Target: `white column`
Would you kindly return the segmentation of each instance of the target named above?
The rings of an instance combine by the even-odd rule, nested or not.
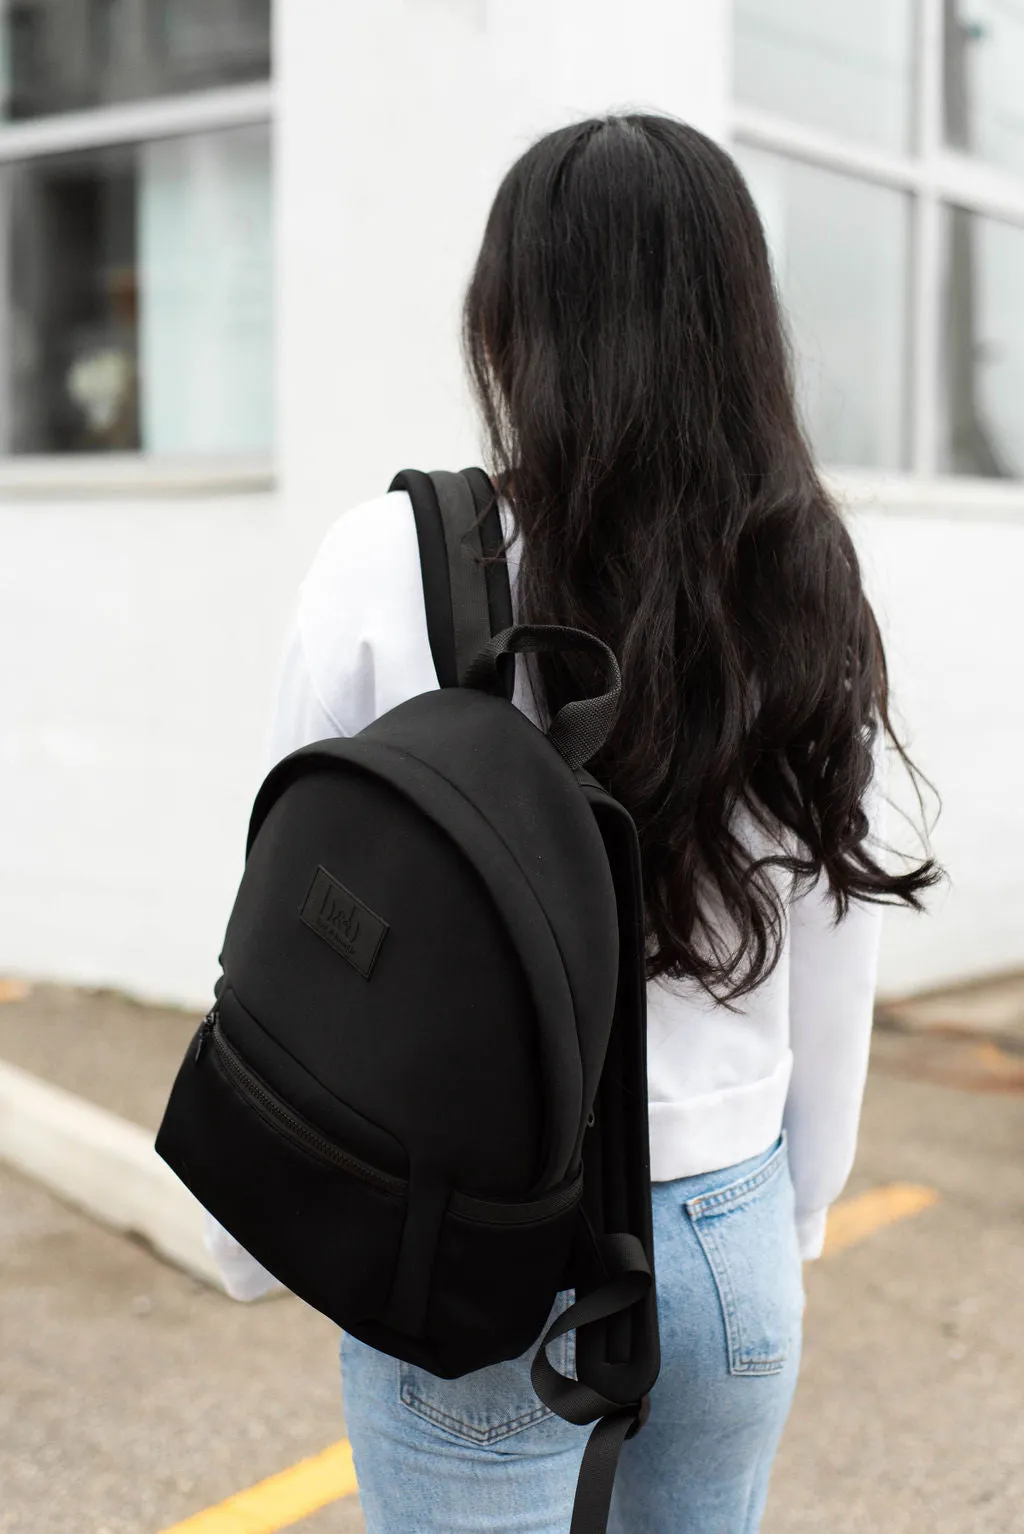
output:
[[[276,54],[280,107],[278,135],[279,393],[280,458],[285,494],[284,560],[300,570],[333,517],[356,501],[380,491],[398,468],[454,466],[477,457],[476,430],[463,382],[458,343],[459,306],[491,200],[506,166],[541,132],[584,115],[630,106],[669,111],[720,134],[725,118],[729,5],[719,0],[457,0],[288,0],[276,8]]]

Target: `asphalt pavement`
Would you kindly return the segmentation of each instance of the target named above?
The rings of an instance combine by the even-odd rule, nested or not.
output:
[[[764,1534],[1021,1534],[1024,1522],[1024,1042],[1014,1034],[929,1025],[919,1032],[913,1018],[877,1035],[860,1151],[849,1195],[901,1181],[936,1189],[935,1205],[873,1232],[809,1269],[804,1373],[773,1481]],[[0,1529],[7,1534],[157,1534],[330,1444],[344,1434],[334,1327],[292,1298],[240,1307],[165,1264],[136,1242],[108,1232],[24,1179],[0,1168]],[[356,1499],[348,1497],[294,1526],[321,1534],[355,1534],[363,1528]]]

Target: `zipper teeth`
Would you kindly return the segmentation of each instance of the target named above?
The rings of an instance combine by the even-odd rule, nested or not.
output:
[[[212,1023],[212,1038],[218,1058],[239,1087],[264,1114],[304,1148],[312,1151],[324,1161],[343,1167],[362,1180],[375,1184],[390,1193],[404,1195],[408,1187],[403,1180],[374,1168],[336,1145],[283,1103],[245,1064],[227,1039],[219,1019],[215,1014]]]

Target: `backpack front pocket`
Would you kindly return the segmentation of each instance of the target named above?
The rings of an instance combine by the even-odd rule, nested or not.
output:
[[[579,1217],[582,1174],[541,1198],[528,1202],[486,1200],[453,1192],[441,1227],[434,1264],[427,1328],[438,1374],[451,1377],[522,1355],[539,1335],[557,1292],[562,1288],[572,1242]]]
[[[314,1159],[346,1171],[354,1178],[398,1197],[404,1197],[406,1190],[405,1180],[379,1170],[337,1144],[276,1094],[248,1065],[226,1036],[218,1018],[211,1016],[205,1020],[197,1037],[195,1059],[200,1060],[205,1047],[211,1049],[217,1065],[235,1090],[265,1122]]]
[[[342,1326],[375,1313],[393,1278],[406,1207],[406,1180],[374,1166],[337,1143],[273,1091],[228,1039],[215,1015],[203,1024],[177,1076],[156,1148],[209,1211],[244,1248],[287,1287]]]

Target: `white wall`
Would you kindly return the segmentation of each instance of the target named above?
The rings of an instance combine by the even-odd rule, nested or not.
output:
[[[448,465],[477,458],[474,425],[463,388],[457,340],[459,302],[491,196],[506,165],[544,128],[615,105],[654,103],[717,130],[724,106],[725,12],[723,5],[672,0],[550,0],[287,0],[276,7],[280,119],[276,136],[278,386],[281,496],[49,500],[0,503],[0,970],[122,986],[146,996],[205,1002],[241,861],[248,807],[259,778],[265,724],[286,617],[302,570],[331,520],[406,465]]]
[[[726,98],[727,6],[718,0],[547,0],[294,0],[277,6],[277,57],[284,91],[278,157],[283,462],[288,513],[296,532],[294,556],[304,562],[322,529],[343,507],[379,491],[399,467],[454,465],[477,457],[475,426],[464,389],[457,341],[460,305],[491,199],[504,171],[538,134],[575,118],[625,106],[651,106],[685,116],[709,132],[721,132]]]
[[[928,501],[904,514],[865,509],[854,513],[854,529],[870,590],[885,631],[895,704],[916,761],[934,782],[943,804],[933,837],[936,855],[948,870],[949,883],[930,898],[927,918],[897,911],[887,915],[880,989],[894,995],[1001,970],[1024,968],[1024,644],[1021,625],[1021,580],[1024,569],[1024,494],[1014,517],[997,521],[978,493],[965,490],[961,516]],[[899,776],[892,781],[897,813],[890,815],[891,835],[897,845],[914,846],[899,810],[918,811]]]
[[[539,131],[575,116],[625,105],[653,105],[721,132],[726,96],[726,6],[713,0],[547,0],[287,0],[277,8],[281,113],[276,150],[280,495],[0,502],[0,970],[125,986],[144,995],[204,1002],[238,873],[284,623],[301,571],[331,520],[406,465],[452,465],[477,458],[475,430],[461,378],[457,341],[458,303],[499,174]],[[940,785],[947,806],[936,842],[954,877],[939,916],[889,921],[883,981],[890,992],[1024,963],[1024,806],[1019,769],[1024,741],[1018,575],[1024,564],[1024,496],[1018,522],[947,516],[859,510],[856,531],[890,635],[895,686],[920,761]]]
[[[0,512],[0,971],[123,986],[142,995],[202,1001],[216,976],[216,954],[241,866],[248,806],[258,783],[264,729],[285,612],[274,568],[279,519],[275,498],[266,495],[191,499],[9,503]]]
[[[277,10],[285,107],[278,147],[285,484],[293,558],[304,563],[324,526],[345,506],[379,490],[399,464],[450,465],[477,457],[475,428],[465,395],[456,343],[459,304],[491,196],[503,169],[539,133],[573,117],[634,104],[669,111],[721,134],[728,88],[728,6],[682,0],[648,0],[626,7],[609,0],[532,4],[522,0],[297,0]],[[1024,496],[1018,522],[995,523],[971,486],[954,511],[922,504],[883,511],[885,490],[852,499],[880,508],[855,513],[858,537],[890,641],[894,692],[919,759],[941,789],[944,805],[935,848],[951,869],[951,883],[927,920],[895,913],[887,921],[882,988],[895,993],[1024,963],[1024,884],[1015,863],[1024,857],[1024,805],[1017,762],[1024,756],[1024,695],[1017,587],[1024,562]]]

